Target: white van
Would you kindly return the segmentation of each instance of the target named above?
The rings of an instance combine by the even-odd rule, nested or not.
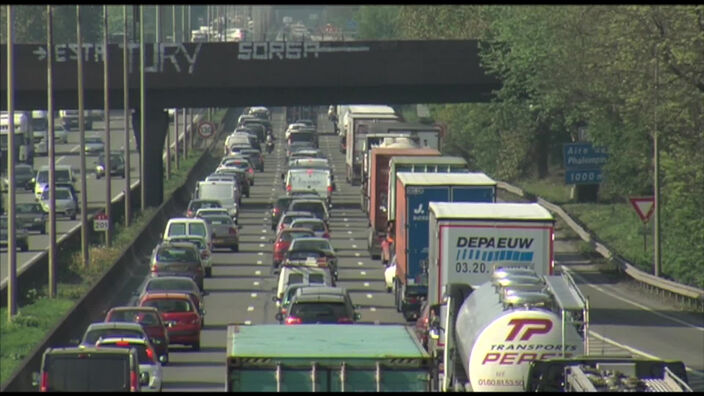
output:
[[[213,248],[212,239],[212,235],[205,220],[198,218],[170,218],[161,237],[163,242],[167,242],[175,238],[192,237],[199,237],[205,240],[206,245],[201,248],[201,257],[205,270],[206,277],[210,277],[212,270],[212,262],[211,253]]]
[[[210,199],[219,201],[222,207],[227,209],[230,215],[234,220],[237,216],[238,212],[238,197],[236,192],[237,188],[234,182],[230,181],[198,181],[197,193],[195,198],[200,199]]]
[[[312,284],[319,284],[329,286],[334,286],[333,280],[330,272],[328,268],[312,267],[283,267],[279,275],[278,285],[275,297],[281,299],[285,290],[289,284],[299,283]]]
[[[34,193],[37,200],[41,198],[43,192],[49,182],[49,167],[45,165],[38,170],[34,179]],[[76,180],[73,174],[73,168],[69,165],[55,165],[55,182],[65,184],[74,184]]]
[[[312,169],[290,169],[287,173],[285,180],[285,187],[287,192],[296,191],[307,191],[312,190],[322,197],[326,197],[327,203],[331,204],[331,195],[333,190],[330,171],[325,169]]]

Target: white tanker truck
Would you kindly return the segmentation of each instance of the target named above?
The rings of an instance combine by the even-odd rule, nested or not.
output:
[[[588,302],[569,275],[552,275],[552,216],[537,204],[475,204],[431,203],[430,208],[429,301],[431,310],[429,351],[436,362],[431,374],[434,391],[523,391],[530,362],[560,357],[582,356],[587,350]],[[447,243],[462,229],[468,240],[497,241],[490,250],[458,251],[457,244]],[[463,271],[466,260],[469,268],[477,267],[477,272]],[[510,216],[498,215],[503,205]],[[525,249],[521,252],[521,245],[511,239],[523,240]],[[503,251],[499,248],[502,244],[511,249]],[[456,260],[461,270],[455,272]],[[489,269],[479,271],[483,265]]]

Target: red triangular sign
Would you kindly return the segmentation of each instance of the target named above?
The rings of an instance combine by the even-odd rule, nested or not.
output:
[[[632,205],[643,222],[647,222],[652,215],[654,210],[654,197],[641,197],[639,198],[629,198]]]

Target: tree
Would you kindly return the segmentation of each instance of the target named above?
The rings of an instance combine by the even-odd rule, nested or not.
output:
[[[398,30],[396,26],[399,10],[399,6],[361,6],[358,12],[355,16],[359,27],[358,38],[362,40],[387,40],[399,38]]]

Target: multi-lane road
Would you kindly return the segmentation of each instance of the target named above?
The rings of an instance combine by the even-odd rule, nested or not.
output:
[[[92,154],[86,156],[87,207],[89,215],[105,209],[106,187],[106,178],[96,179],[95,168],[98,155]],[[80,159],[79,132],[74,128],[68,135],[68,140],[66,144],[57,143],[55,147],[55,164],[62,165],[69,165],[73,168],[76,179],[75,187],[80,191]],[[49,234],[42,235],[32,230],[29,234],[29,250],[25,252],[17,251],[17,268],[18,272],[34,258],[46,250],[49,243]],[[124,150],[124,121],[121,111],[111,112],[110,121],[110,137],[111,151]],[[133,186],[139,182],[139,154],[134,136],[130,126],[130,182]],[[57,215],[57,240],[64,234],[75,228],[80,226],[80,215],[75,221],[63,215]],[[111,180],[111,194],[113,199],[126,190],[125,178],[112,175]],[[16,188],[16,202],[35,202],[33,191]],[[4,251],[0,256],[0,282],[4,285],[7,281],[8,267],[7,263],[8,259]],[[105,143],[105,124],[103,120],[93,122],[93,129],[85,133],[101,136]],[[48,165],[48,156],[34,156],[33,169],[38,170],[42,166]],[[182,112],[179,112],[179,130],[184,126]],[[173,137],[173,121],[170,127],[170,132]],[[79,191],[79,209],[81,196]],[[4,199],[7,192],[3,192]]]
[[[256,325],[274,323],[275,303],[271,300],[277,278],[271,273],[272,247],[270,240],[275,236],[270,228],[269,209],[271,202],[283,192],[279,177],[284,161],[284,141],[280,138],[273,153],[265,156],[265,172],[257,172],[250,198],[244,198],[240,213],[240,252],[216,250],[213,255],[213,276],[205,280],[206,323],[201,334],[201,350],[196,352],[176,346],[171,348],[169,365],[164,367],[164,391],[221,391],[225,389],[225,370],[226,326],[231,323]],[[589,270],[590,264],[567,239],[563,241],[559,232],[556,247],[556,263],[572,270],[583,292],[589,296],[591,304],[591,328],[601,338],[591,337],[591,353],[622,354],[629,351],[604,341],[603,336],[636,352],[661,358],[682,360],[695,371],[691,374],[696,389],[702,390],[701,374],[704,369],[704,326],[701,316],[682,313],[630,288],[621,280]],[[395,308],[392,294],[386,292],[383,280],[383,265],[370,258],[366,248],[368,221],[359,208],[359,187],[344,183],[344,156],[338,152],[338,136],[327,135],[320,138],[321,149],[332,159],[338,189],[333,194],[333,207],[330,212],[331,240],[338,253],[340,273],[339,285],[348,289],[355,304],[360,306],[361,323],[406,323]],[[282,134],[285,122],[282,109],[272,109],[272,122],[275,132]],[[318,119],[319,130],[331,130],[329,122],[322,116]],[[114,304],[131,304],[130,290]],[[79,339],[84,329],[76,329],[75,337]],[[99,185],[97,194],[104,189],[104,185]],[[99,204],[101,197],[90,199]],[[216,154],[221,152],[221,146],[215,149]]]

